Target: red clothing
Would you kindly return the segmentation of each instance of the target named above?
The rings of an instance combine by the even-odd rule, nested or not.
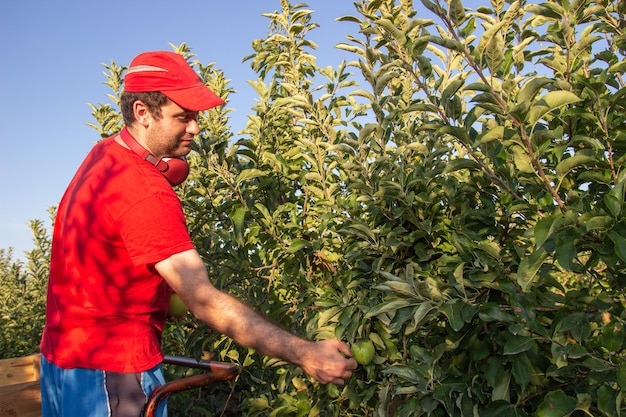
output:
[[[193,248],[179,199],[165,178],[150,164],[109,137],[96,144],[78,170],[59,204],[53,235],[50,273],[47,298],[46,324],[40,349],[47,360],[63,368],[76,367],[121,372],[140,372],[150,369],[162,361],[161,339],[171,291],[167,283],[157,274],[152,265],[174,254]]]

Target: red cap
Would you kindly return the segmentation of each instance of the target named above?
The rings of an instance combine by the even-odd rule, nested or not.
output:
[[[149,92],[158,91],[183,108],[192,111],[199,111],[206,110],[226,103],[205,85],[196,73],[181,55],[173,52],[163,51],[155,51],[140,54],[134,58],[126,72],[124,81],[125,85],[124,90],[130,92]]]

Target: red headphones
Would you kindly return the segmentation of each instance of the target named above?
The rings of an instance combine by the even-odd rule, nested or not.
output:
[[[166,158],[161,159],[154,156],[131,136],[126,127],[124,127],[120,133],[120,136],[126,145],[143,159],[152,164],[168,181],[173,186],[181,184],[187,177],[189,173],[189,166],[184,158],[180,157]]]

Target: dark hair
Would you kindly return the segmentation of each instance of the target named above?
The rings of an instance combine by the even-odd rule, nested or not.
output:
[[[161,111],[161,107],[166,104],[169,100],[165,95],[159,92],[123,92],[121,95],[121,111],[124,122],[127,127],[136,121],[133,110],[133,106],[136,101],[140,101],[146,105],[148,109],[155,119],[160,119],[162,115]]]

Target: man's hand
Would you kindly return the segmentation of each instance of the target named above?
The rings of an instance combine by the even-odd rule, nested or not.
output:
[[[349,345],[336,339],[316,342],[309,342],[303,352],[298,364],[308,374],[323,384],[332,383],[339,385],[343,385],[346,379],[350,378],[353,370],[357,369],[357,364],[355,360],[351,358],[352,354]]]

